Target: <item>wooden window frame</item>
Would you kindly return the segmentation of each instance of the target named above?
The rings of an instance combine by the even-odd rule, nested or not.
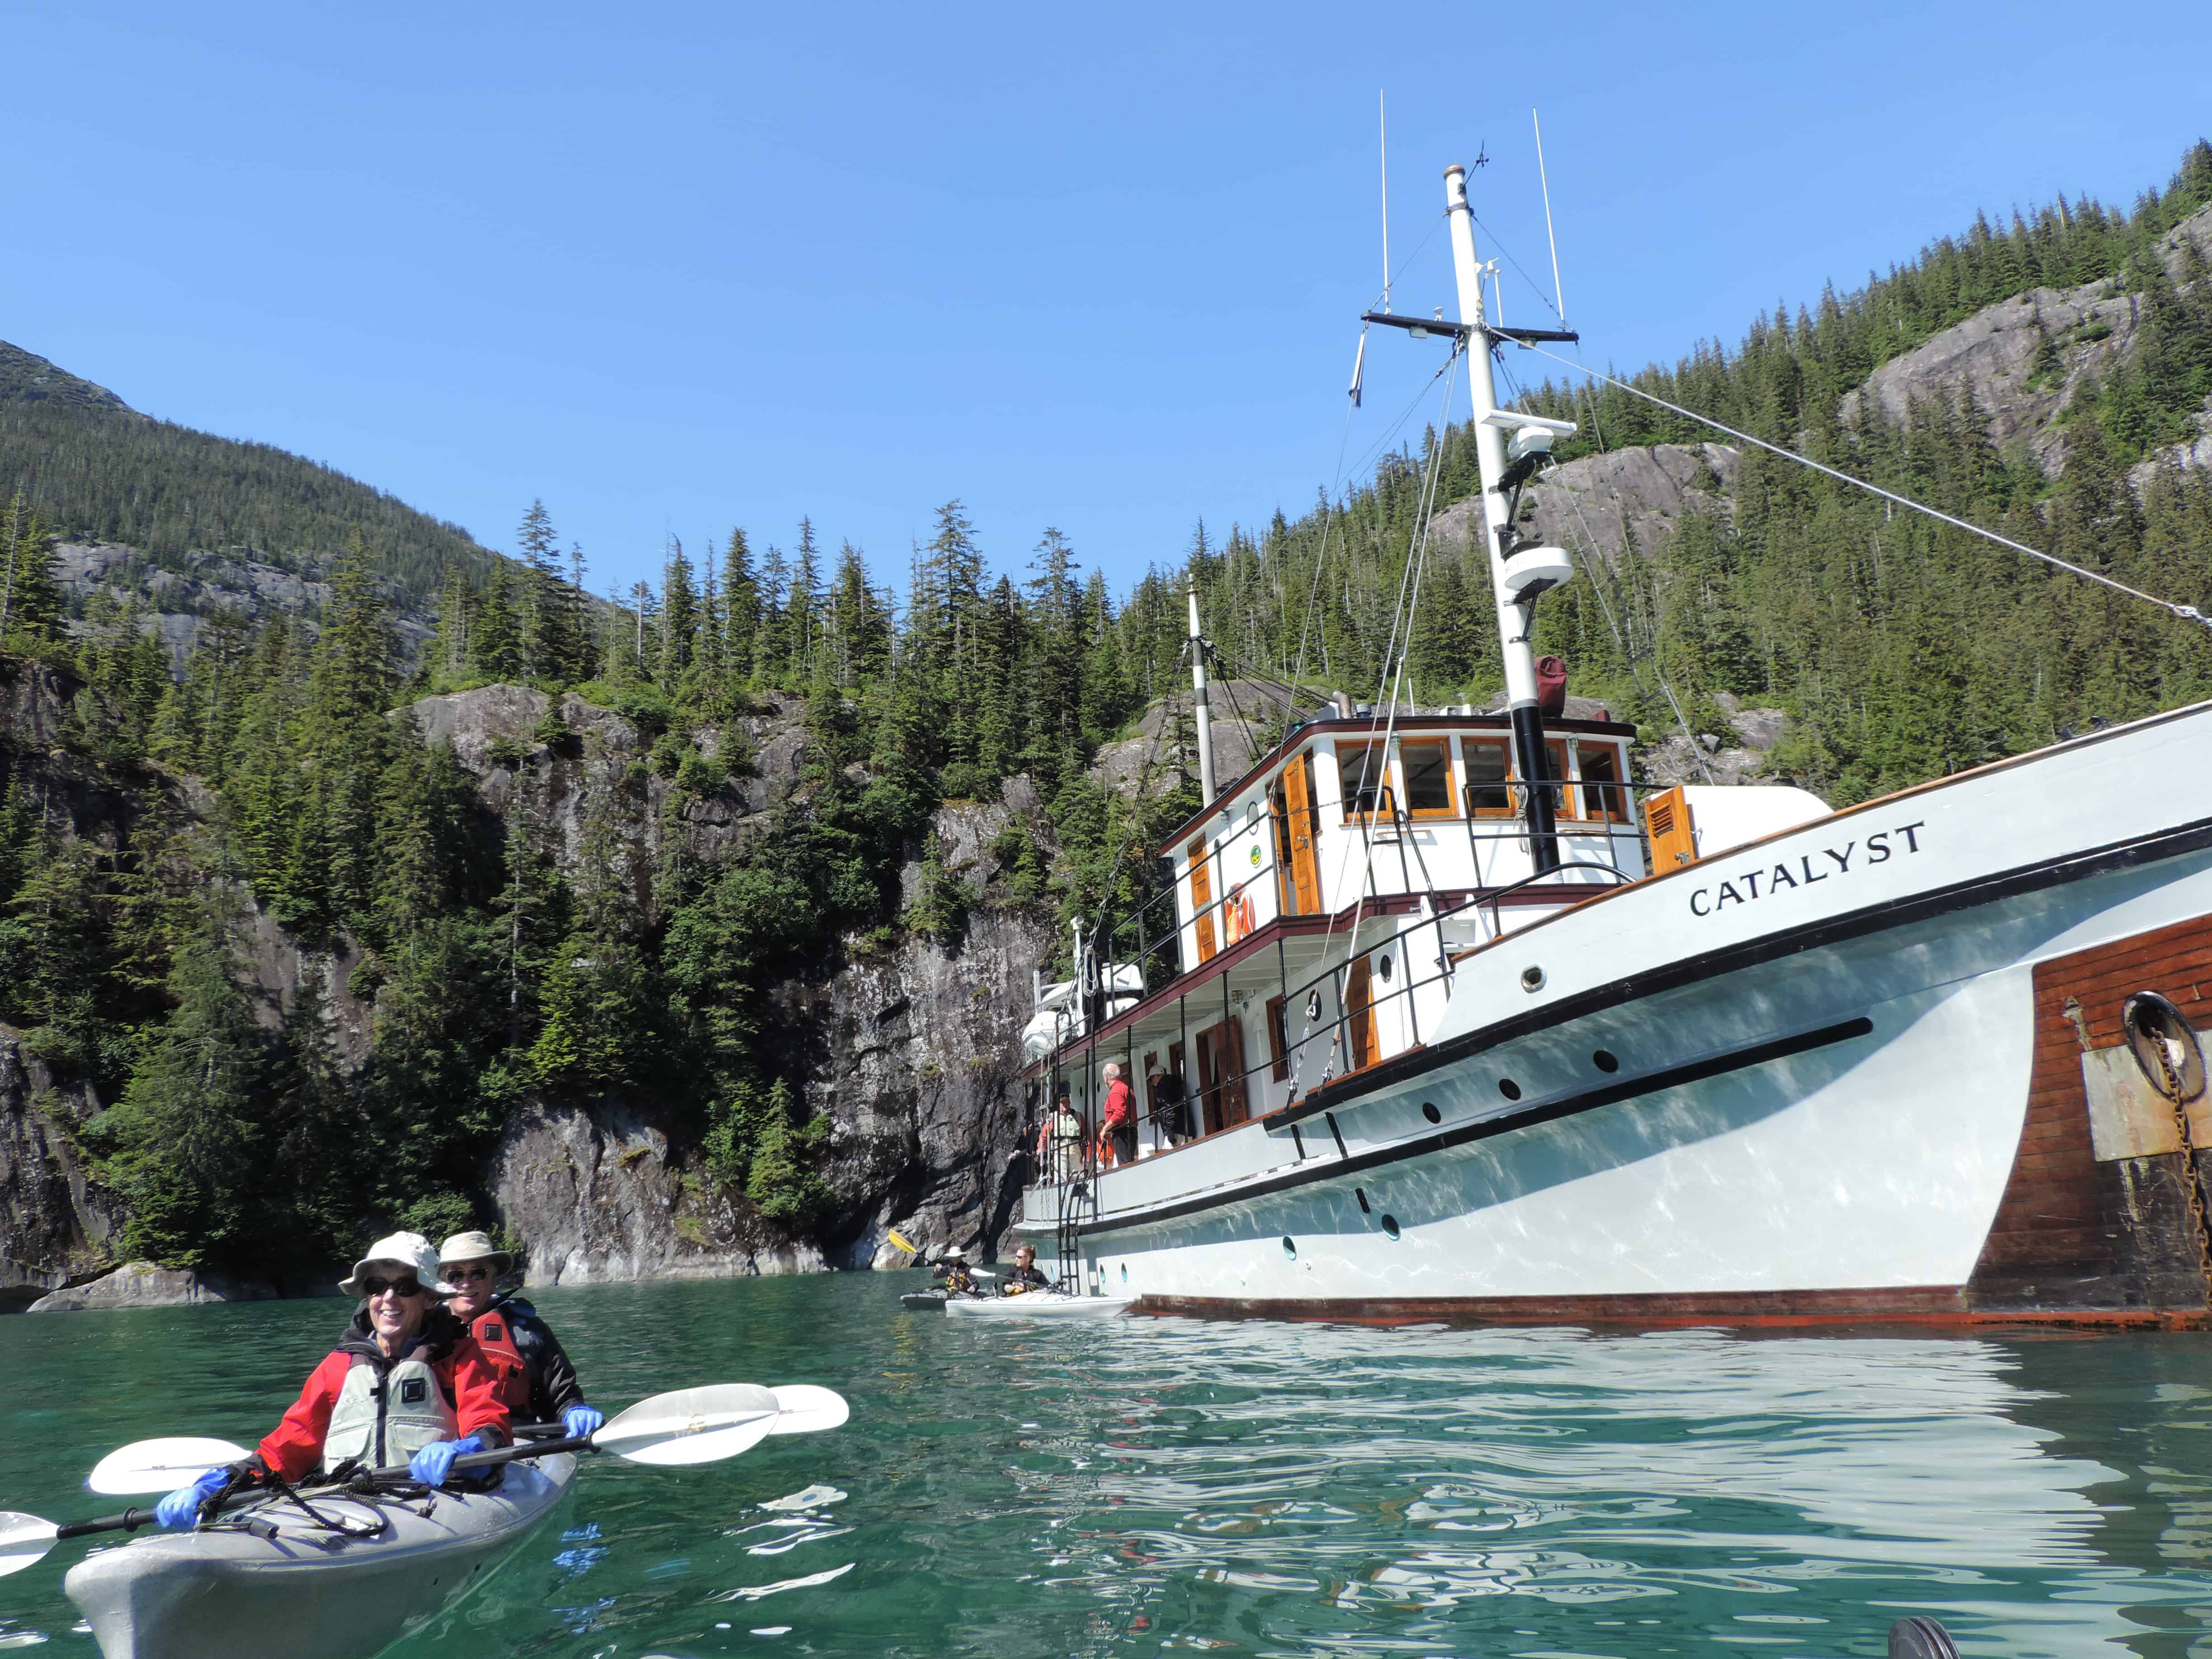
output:
[[[1285,997],[1279,995],[1267,1000],[1265,1018],[1271,1054],[1273,1080],[1279,1082],[1287,1081],[1290,1075],[1289,1048],[1285,1014]]]
[[[1387,821],[1397,798],[1390,757],[1382,738],[1347,743],[1340,741],[1335,749],[1343,823]],[[1373,790],[1377,799],[1376,808],[1363,811],[1355,806],[1356,793],[1350,786],[1346,762],[1348,754],[1370,755],[1378,749],[1383,750],[1384,763],[1379,783]],[[1363,779],[1369,775],[1363,763]]]
[[[1468,817],[1479,820],[1503,820],[1518,817],[1512,801],[1513,757],[1510,739],[1502,736],[1497,738],[1462,736],[1459,740],[1462,753],[1461,770],[1462,798]],[[1504,774],[1496,781],[1484,780],[1478,785],[1472,775],[1472,767],[1466,763],[1464,751],[1470,747],[1486,748],[1497,751],[1504,760]],[[1504,805],[1497,807],[1476,807],[1472,794],[1476,787],[1503,788],[1506,798]]]
[[[1438,808],[1417,808],[1411,805],[1410,782],[1407,789],[1407,815],[1410,820],[1453,820],[1462,816],[1455,784],[1459,770],[1451,738],[1448,734],[1431,737],[1401,738],[1398,741],[1398,770],[1401,780],[1410,779],[1404,752],[1409,745],[1420,749],[1436,748],[1442,751],[1445,783],[1443,807]]]
[[[1623,755],[1618,744],[1600,739],[1577,744],[1577,791],[1581,797],[1581,817],[1587,822],[1625,824],[1632,823]],[[1584,783],[1581,775],[1590,757],[1601,754],[1613,771],[1613,778],[1595,781],[1605,787]]]

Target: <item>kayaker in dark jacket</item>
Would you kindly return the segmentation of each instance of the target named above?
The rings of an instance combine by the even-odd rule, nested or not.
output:
[[[366,1299],[337,1347],[311,1374],[295,1404],[252,1456],[226,1469],[210,1471],[155,1505],[161,1525],[173,1528],[193,1525],[205,1501],[228,1486],[274,1474],[289,1481],[349,1462],[374,1468],[406,1463],[412,1478],[434,1486],[444,1486],[456,1456],[505,1445],[511,1418],[503,1395],[505,1373],[437,1299],[451,1291],[439,1278],[437,1255],[420,1235],[403,1232],[379,1240],[338,1288]]]
[[[1035,1265],[1036,1250],[1033,1245],[1024,1242],[1017,1249],[1012,1267],[1009,1269],[1003,1285],[1002,1295],[1012,1296],[1050,1288],[1050,1281]]]
[[[566,1435],[587,1436],[605,1422],[604,1413],[588,1405],[574,1369],[557,1339],[529,1302],[513,1292],[497,1293],[495,1285],[512,1270],[513,1255],[495,1249],[487,1233],[476,1230],[448,1237],[440,1253],[441,1274],[456,1287],[450,1307],[495,1361],[509,1361],[508,1403],[517,1421],[560,1421]]]
[[[967,1261],[964,1247],[951,1247],[942,1252],[931,1266],[942,1276],[938,1282],[950,1296],[975,1297],[979,1293],[973,1273]]]

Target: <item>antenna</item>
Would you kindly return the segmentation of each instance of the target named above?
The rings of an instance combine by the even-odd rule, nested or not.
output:
[[[1381,170],[1381,184],[1383,283],[1382,310],[1389,313],[1391,272],[1389,253],[1387,154],[1387,115],[1383,91],[1378,88],[1378,150]]]
[[[1555,287],[1555,310],[1562,327],[1565,325],[1555,236],[1540,137],[1540,123],[1535,110],[1532,107],[1532,123],[1534,127],[1536,145],[1547,220],[1547,237],[1550,242]]]

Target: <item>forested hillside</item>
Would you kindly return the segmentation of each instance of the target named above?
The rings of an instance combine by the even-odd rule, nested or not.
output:
[[[145,416],[110,392],[0,340],[0,500],[21,494],[43,529],[62,540],[124,544],[155,567],[188,571],[191,554],[241,556],[295,572],[320,574],[359,536],[369,551],[370,568],[392,585],[403,604],[426,599],[448,567],[483,575],[494,558],[461,527],[435,520],[378,489],[272,446],[225,439]]]
[[[364,1232],[400,1218],[432,1231],[482,1206],[484,1160],[528,1103],[644,1112],[732,1205],[791,1234],[849,1235],[861,1219],[823,1172],[834,1128],[811,1089],[803,1035],[776,1025],[780,989],[920,939],[953,951],[984,910],[1025,919],[1043,949],[1059,917],[1093,907],[1111,852],[1193,805],[1174,743],[1143,800],[1107,790],[1091,763],[1153,697],[1184,685],[1182,588],[1196,582],[1223,665],[1275,686],[1273,719],[1324,684],[1375,694],[1428,465],[1449,503],[1475,488],[1468,434],[1455,428],[1393,454],[1344,500],[1192,543],[1117,598],[1055,530],[1026,550],[981,549],[957,501],[943,506],[896,598],[849,545],[828,553],[809,522],[781,546],[738,531],[696,560],[672,544],[661,578],[629,611],[591,607],[542,507],[526,514],[509,562],[342,479],[316,495],[277,454],[205,496],[134,489],[131,469],[216,441],[160,428],[84,393],[0,403],[8,457],[44,454],[6,530],[1,619],[17,698],[0,820],[0,1012],[58,1078],[88,1080],[103,1104],[67,1130],[131,1216],[120,1249],[185,1265],[345,1255]],[[1975,228],[1851,293],[1758,320],[1743,343],[1631,377],[1657,394],[2176,600],[2212,605],[2212,481],[2185,461],[2212,394],[2212,149],[2198,145],[2170,184],[2123,213],[2081,201]],[[1796,719],[1777,763],[1842,802],[2047,741],[2059,728],[2212,695],[2208,633],[1762,454],[1691,450],[1695,501],[1648,545],[1578,545],[1583,577],[1541,604],[1538,640],[1574,663],[1577,686],[1665,726],[1664,684],[1701,730],[1724,731],[1723,692],[1782,707]],[[180,679],[130,615],[64,618],[52,566],[58,526],[184,549],[210,536],[343,549],[317,637],[287,616],[238,616],[204,634]],[[1869,379],[2024,293],[2025,316],[2121,317],[2033,341],[2026,373],[2039,426],[1955,397],[1887,403]],[[1497,684],[1484,570],[1463,538],[1432,550],[1413,634],[1414,695],[1425,704],[1486,696]],[[470,755],[422,740],[412,700],[505,682],[576,694],[641,735],[633,753],[547,705],[538,728]],[[1571,526],[1563,480],[1635,445],[1701,444],[1712,435],[1618,392],[1567,391],[1557,375],[1527,405],[1583,422],[1537,510]],[[241,940],[276,930],[311,963],[279,1024],[258,1018]],[[940,803],[1001,795],[1010,808],[982,880],[939,845]],[[752,747],[770,704],[802,723],[786,785],[761,803]],[[436,635],[409,661],[380,571],[435,589]],[[365,1049],[342,1054],[329,1011],[340,988],[369,1022]],[[710,818],[733,827],[711,843],[673,830]]]

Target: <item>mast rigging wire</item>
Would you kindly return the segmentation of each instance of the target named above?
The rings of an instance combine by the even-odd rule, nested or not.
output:
[[[2176,618],[2212,629],[2212,620],[2196,606],[2159,598],[2095,571],[2038,550],[1965,520],[1941,511],[1779,446],[1725,425],[1711,417],[1682,407],[1613,377],[1589,368],[1538,346],[1528,344],[1525,348],[1595,380],[1751,445],[1925,516],[1983,538],[2005,548],[2160,609]]]
[[[1445,443],[1462,348],[1456,342],[1438,376],[1445,378],[1438,438],[1431,449],[1421,488],[1415,528],[1385,651],[1376,702],[1389,699],[1386,715],[1370,715],[1370,744],[1362,768],[1364,787],[1373,780],[1374,732],[1379,724],[1384,769],[1376,801],[1389,788],[1388,758],[1395,728],[1397,693],[1404,678],[1412,645],[1413,619],[1431,539],[1435,501],[1445,461]],[[1369,825],[1373,813],[1359,813],[1352,802],[1360,830],[1359,841],[1367,874],[1355,903],[1347,934],[1346,966],[1355,952],[1369,887],[1372,887],[1372,846]],[[1290,1097],[1296,1100],[1299,1093],[1305,1047],[1314,1032],[1315,1016],[1304,1011],[1300,1036],[1291,1060]],[[1339,992],[1337,1025],[1322,1071],[1322,1081],[1333,1076],[1348,1015]],[[1336,924],[1336,912],[1332,909],[1321,941],[1318,960],[1326,963]],[[1337,891],[1350,864],[1352,844],[1347,838],[1339,872]]]

